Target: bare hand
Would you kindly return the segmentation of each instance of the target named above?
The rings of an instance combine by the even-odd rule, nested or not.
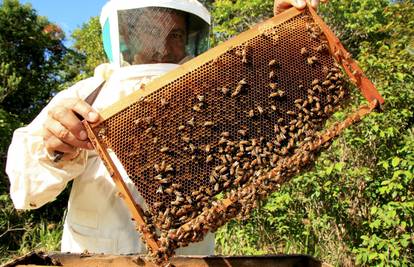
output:
[[[319,2],[327,2],[327,0],[279,0],[275,0],[274,3],[274,15],[276,15],[292,7],[297,7],[295,8],[301,9],[305,8],[307,2],[308,3],[309,3],[312,8],[317,9]]]
[[[84,149],[91,149],[93,148],[92,144],[88,141],[87,133],[80,119],[75,114],[79,114],[88,121],[92,123],[99,121],[99,115],[91,106],[81,99],[77,98],[73,98],[71,99],[66,99],[62,101],[48,112],[48,117],[44,125],[43,138],[46,149],[51,153],[57,151],[65,153],[64,159],[71,159],[77,156],[79,152],[79,148]]]

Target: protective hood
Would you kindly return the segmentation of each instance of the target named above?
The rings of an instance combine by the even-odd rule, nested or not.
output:
[[[202,4],[195,0],[110,0],[102,9],[100,21],[102,28],[104,48],[110,62],[118,66],[125,66],[141,64],[168,63],[179,64],[187,59],[198,55],[207,50],[210,22],[210,14]]]

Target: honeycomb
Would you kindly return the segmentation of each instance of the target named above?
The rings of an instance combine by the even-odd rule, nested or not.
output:
[[[138,101],[135,95],[104,112],[104,122],[94,126],[99,141],[115,153],[147,204],[149,211],[146,215],[146,223],[163,231],[178,228],[191,221],[214,204],[215,197],[248,183],[260,174],[273,168],[284,158],[293,156],[304,142],[315,137],[315,133],[324,128],[324,123],[339,106],[348,95],[348,91],[342,69],[335,60],[328,39],[308,11],[301,12],[291,10],[281,19],[268,21],[231,40],[187,63],[172,74],[168,74],[147,85]]]

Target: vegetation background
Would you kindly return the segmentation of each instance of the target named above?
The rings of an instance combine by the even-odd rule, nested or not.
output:
[[[275,193],[252,214],[251,218],[245,221],[232,221],[217,232],[217,253],[229,255],[256,255],[276,253],[300,253],[312,255],[336,266],[414,266],[414,29],[414,3],[410,0],[393,1],[385,0],[331,0],[321,6],[319,12],[339,37],[377,87],[386,100],[383,112],[371,115],[358,125],[352,127],[333,143],[332,147],[321,155],[310,172],[297,176]],[[47,18],[38,16],[31,6],[20,4],[18,0],[2,0],[0,6],[0,165],[0,262],[33,250],[59,250],[63,218],[67,202],[68,190],[55,201],[37,210],[26,212],[18,212],[14,209],[8,194],[8,178],[4,172],[8,146],[14,129],[29,123],[56,92],[92,74],[95,66],[105,61],[100,39],[100,29],[98,18],[93,18],[73,33],[73,47],[64,46],[65,35],[58,27],[49,22]],[[214,21],[214,26],[211,38],[213,46],[247,29],[253,24],[272,16],[273,0],[208,0],[204,3],[211,9]],[[345,113],[364,102],[359,93],[351,96],[351,106],[344,111],[335,114],[336,119],[342,119]]]

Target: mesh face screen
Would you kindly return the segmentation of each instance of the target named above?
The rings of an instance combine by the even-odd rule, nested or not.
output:
[[[118,12],[119,19],[120,39],[120,48],[123,56],[123,60],[131,64],[143,64],[161,62],[175,63],[180,61],[185,56],[186,34],[186,22],[184,13],[165,8],[148,7],[144,8],[128,10],[122,10]]]
[[[195,217],[204,208],[210,206],[213,196],[245,183],[258,172],[274,167],[279,159],[291,155],[304,139],[312,137],[347,94],[340,68],[336,65],[327,45],[326,38],[308,14],[305,12],[280,24],[261,28],[255,36],[232,47],[196,68],[160,88],[104,121],[99,127],[106,129],[97,138],[114,152],[148,205],[155,224],[162,229],[176,228]]]

